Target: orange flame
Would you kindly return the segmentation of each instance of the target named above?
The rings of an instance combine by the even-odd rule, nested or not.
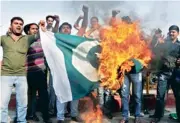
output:
[[[143,66],[147,67],[148,64],[151,59],[152,54],[147,43],[143,40],[140,38],[142,37],[140,31],[138,24],[138,23],[127,24],[122,22],[121,21],[118,25],[109,29],[102,29],[101,33],[101,43],[102,51],[100,55],[100,62],[99,71],[98,71],[101,77],[102,86],[106,86],[108,88],[112,90],[116,90],[120,88],[124,79],[125,72],[129,72],[134,64],[131,60],[131,59],[135,59],[140,61],[143,65]]]
[[[96,99],[95,95],[93,98],[95,99],[89,98],[87,97],[82,100],[85,101],[84,107],[85,111],[85,112],[82,113],[81,116],[85,122],[86,123],[102,123],[102,120],[103,114],[99,105],[96,105],[96,107],[93,106],[95,106],[93,101],[97,100]]]
[[[88,112],[88,114],[84,117],[85,119],[85,123],[102,123],[102,117],[103,115],[101,110],[99,106],[95,107],[98,109],[96,111],[92,111]]]

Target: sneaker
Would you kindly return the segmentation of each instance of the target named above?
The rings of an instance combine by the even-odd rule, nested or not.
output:
[[[128,120],[123,119],[119,121],[121,122],[119,123],[128,123]]]
[[[44,123],[51,123],[53,122],[49,119],[45,120],[44,121],[43,119]]]
[[[156,118],[152,119],[150,123],[156,123],[160,122],[160,118]]]
[[[38,117],[36,116],[38,115],[33,115],[35,116],[27,116],[26,119],[28,120],[32,120],[38,122],[40,121]]]
[[[57,115],[54,113],[49,113],[49,117],[52,118],[56,117]]]
[[[57,123],[64,123],[64,120],[58,120]]]
[[[142,112],[141,112],[139,117],[144,117],[144,113]]]
[[[113,117],[111,113],[108,113],[104,114],[108,119],[112,119]]]
[[[149,111],[148,110],[144,110],[144,114],[149,114]]]
[[[134,121],[134,123],[142,123],[141,118],[140,117],[136,117]]]
[[[156,117],[154,113],[153,115],[149,115],[149,118],[155,118]]]
[[[65,113],[65,118],[70,118],[71,117],[70,113]]]
[[[76,116],[77,117],[71,117],[71,120],[77,122],[83,122],[83,121],[80,117]]]

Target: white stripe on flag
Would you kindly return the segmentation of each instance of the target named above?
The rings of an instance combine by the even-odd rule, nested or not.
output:
[[[62,52],[56,45],[56,40],[54,36],[54,33],[50,32],[43,32],[40,30],[41,43],[42,45],[43,51],[45,55],[49,68],[50,68],[53,80],[53,86],[57,97],[61,103],[71,101],[72,99],[72,94],[70,84],[68,77],[66,68],[65,63],[64,56]]]

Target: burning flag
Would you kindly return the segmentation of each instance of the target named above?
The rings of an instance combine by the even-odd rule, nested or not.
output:
[[[140,71],[143,67],[144,66],[146,67],[150,61],[152,53],[148,45],[145,41],[141,39],[141,35],[138,23],[135,23],[129,24],[121,22],[117,26],[107,29],[103,29],[101,32],[101,45],[102,51],[100,55],[99,56],[100,60],[99,73],[101,77],[101,82],[102,86],[106,86],[108,88],[112,90],[115,90],[119,89],[123,82],[125,73],[131,71],[133,66],[136,72]]]

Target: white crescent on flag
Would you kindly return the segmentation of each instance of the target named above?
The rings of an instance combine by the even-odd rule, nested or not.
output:
[[[85,58],[87,57],[88,53],[91,49],[92,48],[99,45],[99,42],[97,41],[86,41],[82,43],[77,46],[76,49],[73,49],[72,59],[72,63],[75,68],[85,77],[89,80],[92,81],[98,81],[99,79],[99,77],[97,73],[98,72],[96,67],[95,69],[90,63],[91,62],[89,62],[81,57],[78,56],[83,56]]]

